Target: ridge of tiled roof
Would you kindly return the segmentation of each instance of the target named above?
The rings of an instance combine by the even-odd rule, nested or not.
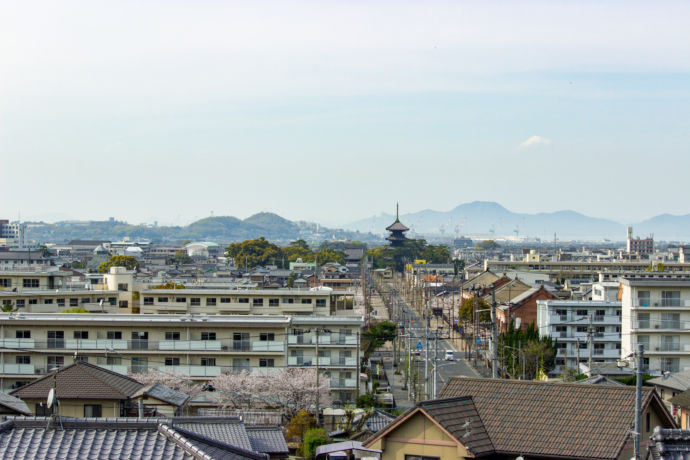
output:
[[[557,456],[567,456],[575,458],[617,458],[628,436],[635,404],[635,388],[627,386],[585,385],[573,383],[560,383],[460,377],[454,377],[441,389],[440,398],[471,396],[496,451],[505,454]],[[658,410],[666,415],[668,424],[675,426],[673,420],[652,388],[643,388],[643,405],[647,406],[654,400]]]
[[[231,456],[223,456],[223,458],[234,459],[241,459],[262,460],[270,458],[267,454],[255,451],[251,449],[246,449],[236,445],[206,436],[197,432],[178,427],[173,427],[161,424],[160,428],[166,431],[169,435],[184,439],[183,441],[197,449],[199,449],[198,443],[205,445],[231,452]],[[217,459],[217,456],[212,457]],[[202,448],[201,450],[206,450]]]
[[[289,451],[287,444],[283,435],[281,427],[274,425],[245,425],[246,430],[250,440],[253,450],[259,452],[271,454],[281,454],[288,455]]]

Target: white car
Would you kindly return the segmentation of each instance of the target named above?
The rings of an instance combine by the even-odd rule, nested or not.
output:
[[[444,360],[449,361],[454,361],[454,355],[455,351],[453,350],[446,350],[445,353]]]

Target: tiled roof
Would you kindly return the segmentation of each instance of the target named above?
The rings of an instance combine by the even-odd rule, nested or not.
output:
[[[235,446],[248,450],[252,450],[252,445],[249,436],[241,419],[237,417],[179,417],[172,420],[172,426],[177,429],[178,428]]]
[[[55,381],[56,391],[58,398],[69,399],[103,399],[110,400],[115,399],[119,400],[128,398],[143,386],[136,380],[89,363],[79,361],[71,365],[59,369],[12,392],[13,396],[24,399],[42,399],[46,398]]]
[[[471,396],[497,453],[524,455],[563,456],[578,458],[617,458],[627,438],[633,419],[635,400],[635,388],[630,386],[589,385],[527,381],[454,377],[442,389],[440,398]],[[653,389],[643,387],[643,408],[653,402],[659,414],[666,414],[664,425],[674,427],[674,423]]]
[[[422,402],[418,405],[459,442],[469,450],[475,456],[487,455],[494,452],[494,447],[471,397],[465,396],[455,398],[439,399]]]
[[[690,458],[690,430],[672,429],[665,429],[656,427],[651,438],[651,442],[648,446],[648,453],[647,458],[651,457],[654,460],[684,460]]]
[[[601,385],[620,386],[624,386],[624,384],[620,382],[602,375],[595,375],[588,378],[573,382],[573,383],[578,384],[588,384]]]
[[[252,450],[259,452],[270,454],[278,454],[287,456],[289,453],[288,447],[280,427],[271,425],[246,425],[245,427],[252,446]]]
[[[683,371],[674,373],[648,380],[646,383],[649,384],[661,386],[667,388],[683,391],[690,389],[690,371]]]
[[[384,411],[377,409],[375,409],[373,414],[365,420],[365,425],[366,429],[374,433],[384,428],[396,419],[396,417]]]
[[[671,404],[679,406],[685,408],[690,408],[690,390],[687,390],[678,394],[670,400]]]
[[[114,419],[100,418],[63,418],[60,425],[52,420],[49,428],[49,417],[10,417],[6,422],[0,425],[0,458],[18,460],[30,459],[71,460],[91,458],[126,459],[142,459],[189,460],[193,459],[246,460],[268,460],[268,455],[245,449],[181,429],[169,426],[170,419],[153,418],[149,419],[121,418]]]
[[[5,393],[0,391],[0,405],[20,415],[32,415],[31,411],[28,407],[25,402],[18,398],[9,395]]]
[[[189,395],[172,389],[160,384],[151,384],[141,388],[130,397],[135,398],[141,396],[147,396],[178,407],[182,406],[189,400]]]

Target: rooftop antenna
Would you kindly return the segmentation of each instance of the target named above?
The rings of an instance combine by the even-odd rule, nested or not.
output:
[[[57,394],[57,375],[60,369],[55,367],[53,377],[53,387],[49,391],[46,402],[47,406],[51,411],[51,415],[49,419],[47,429],[48,429],[52,426],[56,426],[56,422],[59,422],[60,428],[62,430],[64,430],[59,412],[59,402]]]

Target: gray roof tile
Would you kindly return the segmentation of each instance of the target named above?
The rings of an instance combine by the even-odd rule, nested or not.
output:
[[[31,411],[24,401],[20,399],[2,392],[0,392],[0,405],[20,415],[32,415]]]
[[[172,427],[178,428],[235,446],[248,450],[252,450],[252,445],[244,425],[241,419],[236,417],[180,417],[172,419]]]
[[[246,425],[245,427],[254,451],[271,454],[281,454],[286,456],[290,453],[282,431],[281,427],[269,425]]]

